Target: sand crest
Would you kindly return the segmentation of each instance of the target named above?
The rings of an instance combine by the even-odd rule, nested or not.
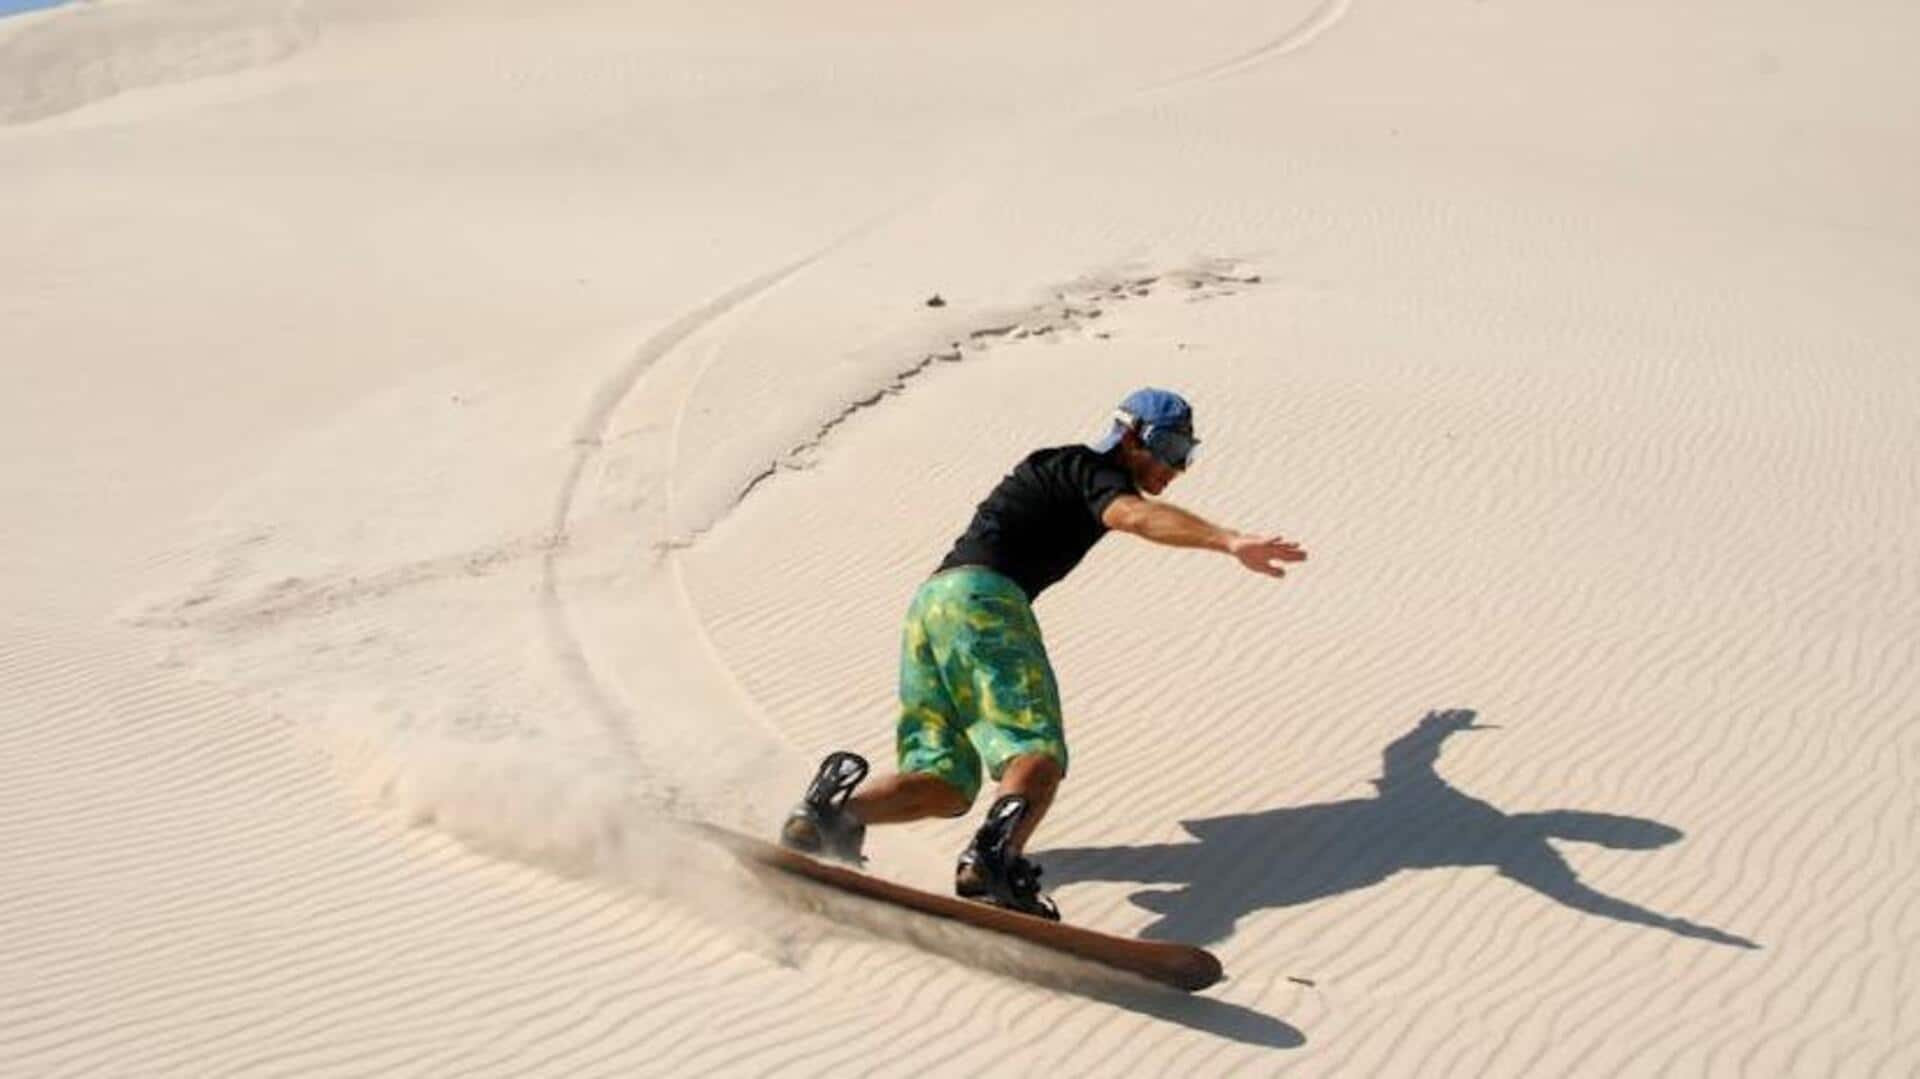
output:
[[[1920,396],[1913,13],[1878,4],[1602,10],[1576,4],[889,5],[113,0],[0,20],[0,476],[0,694],[11,720],[0,764],[0,1073],[11,1074],[1420,1074],[1912,1074],[1920,1065],[1912,1005],[1920,594]],[[1075,764],[1034,852],[1075,922],[1211,947],[1231,980],[1188,1000],[864,906],[770,891],[674,825],[687,817],[766,832],[828,748],[889,760],[899,618],[984,491],[1028,449],[1089,438],[1118,397],[1140,384],[1174,385],[1195,401],[1208,453],[1168,496],[1222,522],[1299,538],[1313,558],[1277,583],[1216,557],[1113,536],[1036,606],[1063,686]],[[938,889],[970,824],[954,820],[874,833],[874,869]]]

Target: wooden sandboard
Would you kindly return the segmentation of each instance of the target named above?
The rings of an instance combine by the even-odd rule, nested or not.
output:
[[[1141,976],[1190,992],[1210,987],[1223,977],[1222,965],[1214,955],[1194,946],[1116,936],[955,897],[927,892],[795,852],[771,843],[704,823],[694,823],[694,830],[750,863],[765,866],[853,894],[1015,937],[1047,948]]]

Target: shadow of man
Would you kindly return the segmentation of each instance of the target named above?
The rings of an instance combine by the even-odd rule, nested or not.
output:
[[[1750,940],[1604,894],[1582,881],[1549,840],[1592,842],[1614,849],[1644,850],[1671,844],[1684,836],[1677,828],[1641,818],[1572,811],[1508,814],[1452,788],[1435,770],[1443,742],[1457,731],[1483,730],[1471,710],[1434,711],[1385,749],[1375,797],[1182,823],[1198,843],[1048,850],[1040,859],[1055,883],[1102,880],[1181,884],[1180,888],[1134,893],[1131,901],[1162,916],[1142,933],[1143,937],[1206,944],[1228,937],[1241,917],[1262,909],[1293,906],[1368,887],[1404,870],[1491,865],[1506,878],[1579,911],[1720,944],[1756,949]]]

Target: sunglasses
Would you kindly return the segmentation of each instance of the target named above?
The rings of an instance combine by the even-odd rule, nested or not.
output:
[[[1190,466],[1197,455],[1199,441],[1189,430],[1157,427],[1149,425],[1141,429],[1141,441],[1152,455],[1163,464],[1177,471],[1184,471]]]

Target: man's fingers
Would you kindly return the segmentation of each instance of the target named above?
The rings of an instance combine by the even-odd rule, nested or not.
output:
[[[1277,538],[1267,544],[1268,549],[1272,552],[1272,556],[1286,561],[1305,561],[1306,554],[1297,543],[1287,541]]]
[[[1251,569],[1272,577],[1279,578],[1286,576],[1285,571],[1278,563],[1285,562],[1300,562],[1306,559],[1306,552],[1296,543],[1279,536],[1270,536],[1257,544],[1244,549],[1240,552],[1243,562]]]

